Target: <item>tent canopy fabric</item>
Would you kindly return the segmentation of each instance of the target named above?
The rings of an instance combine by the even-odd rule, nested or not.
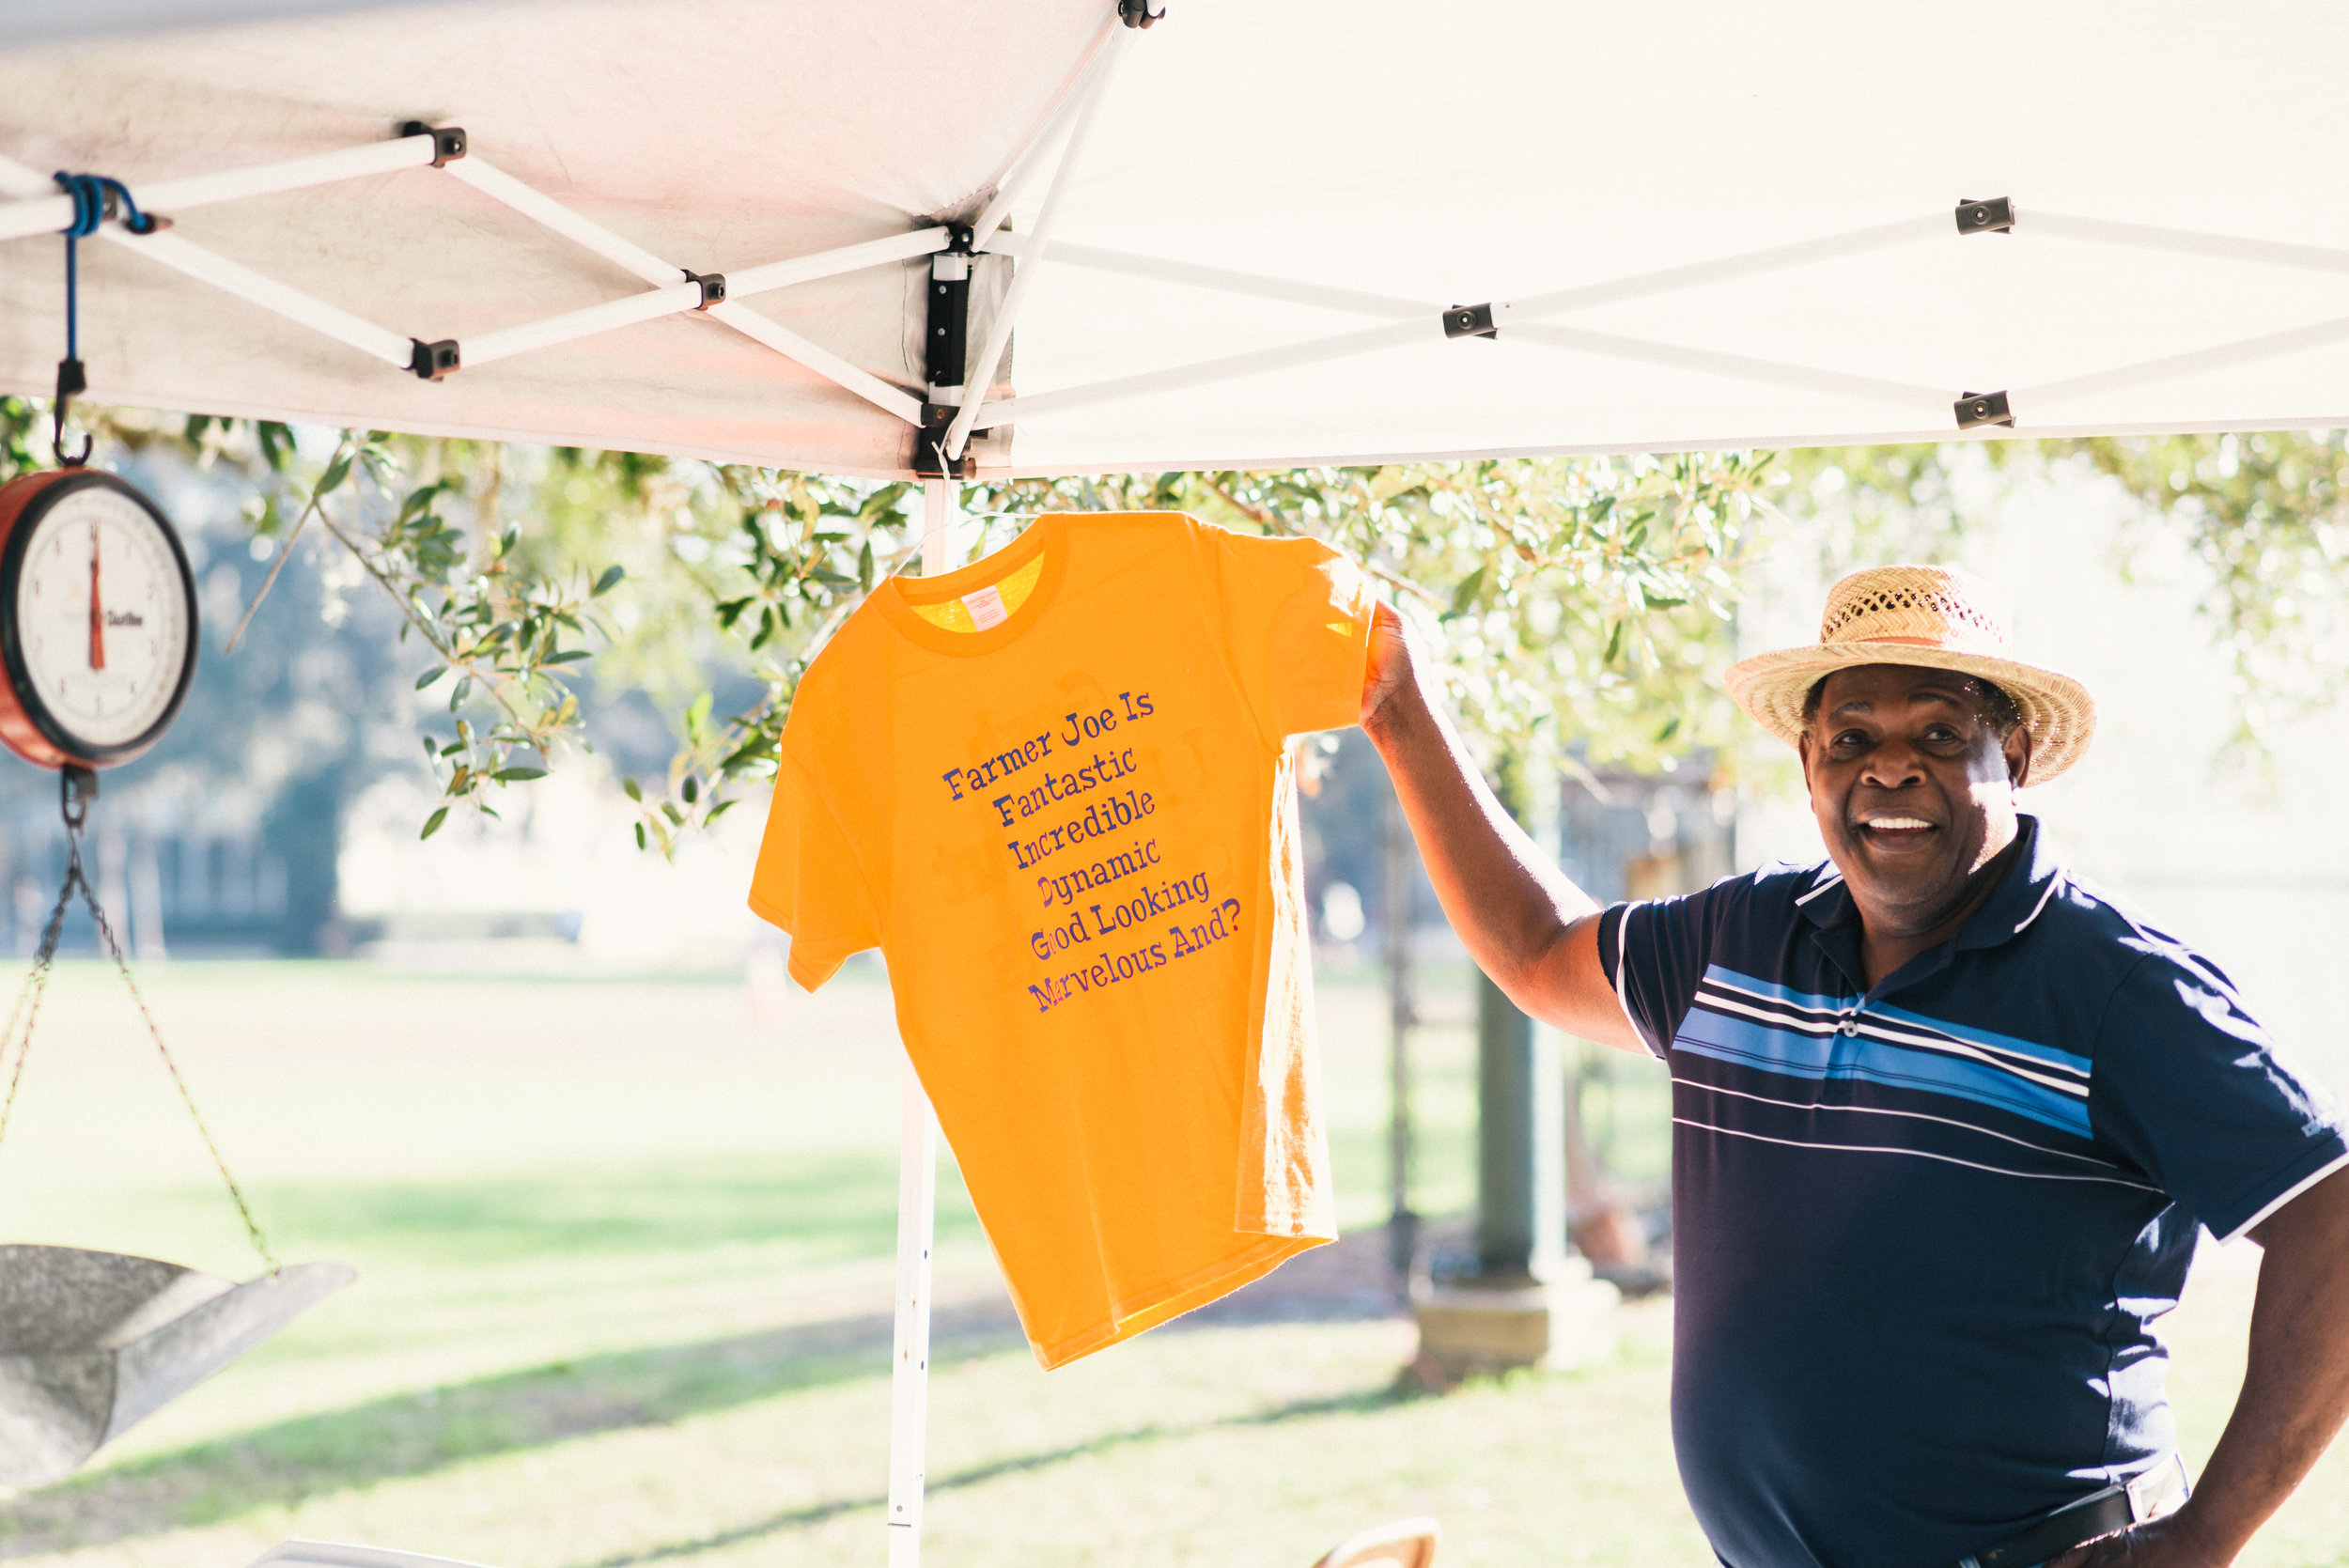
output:
[[[57,169],[117,177],[175,226],[145,240],[112,225],[83,247],[82,342],[94,398],[129,405],[694,455],[854,474],[908,476],[922,442],[1019,474],[2349,424],[2349,215],[2326,182],[2349,130],[2349,12],[2308,0],[2097,3],[2002,14],[1993,35],[1950,13],[1838,3],[1764,11],[1714,0],[1646,8],[1501,1],[1467,10],[1377,0],[1332,8],[1183,0],[1148,30],[1121,26],[1112,1],[538,0],[509,5],[366,7],[239,22],[235,4],[158,6],[171,31],[52,38],[0,54],[0,386],[44,396],[63,343]],[[929,374],[930,296],[964,266],[972,277],[961,369],[983,401]],[[408,122],[465,130],[463,153],[398,132]],[[334,178],[289,184],[282,164],[322,154]],[[447,343],[459,368],[428,380],[409,362]],[[949,225],[977,221],[980,255],[963,262]],[[720,301],[687,273],[725,277]]]

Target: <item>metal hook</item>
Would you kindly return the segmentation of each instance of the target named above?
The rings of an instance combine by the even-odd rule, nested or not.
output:
[[[69,833],[77,835],[85,827],[89,803],[99,795],[99,779],[93,769],[77,765],[69,764],[60,769],[62,815]]]
[[[86,466],[94,449],[94,437],[86,433],[79,454],[69,455],[65,446],[65,427],[70,396],[61,394],[55,400],[53,410],[53,454],[57,464],[64,468],[78,468]],[[78,370],[78,362],[68,362],[75,365]]]
[[[87,383],[84,364],[78,357],[76,318],[78,307],[74,257],[77,237],[69,234],[67,310],[69,347],[67,356],[58,363],[53,411],[53,454],[60,467],[76,468],[87,465],[94,444],[94,437],[86,434],[80,454],[70,457],[65,448],[65,427],[72,398],[86,391]]]

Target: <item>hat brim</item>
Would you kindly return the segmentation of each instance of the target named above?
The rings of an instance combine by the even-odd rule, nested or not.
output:
[[[1804,727],[1803,706],[1811,687],[1836,670],[1881,662],[1949,670],[1995,683],[2015,700],[2033,739],[2027,784],[2044,784],[2061,774],[2084,754],[2093,736],[2096,717],[2093,700],[2084,684],[2061,673],[2004,659],[1936,645],[1899,642],[1826,643],[1763,654],[1733,665],[1724,677],[1730,695],[1756,722],[1790,746],[1797,746]]]

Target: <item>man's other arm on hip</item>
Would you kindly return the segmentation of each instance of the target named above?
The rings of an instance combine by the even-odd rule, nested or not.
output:
[[[1525,1012],[1573,1034],[1627,1050],[1645,1051],[1603,970],[1597,948],[1598,905],[1572,883],[1501,806],[1479,772],[1438,696],[1396,612],[1381,604],[1373,631],[1361,722],[1386,764],[1432,884],[1452,924],[1481,969]]]
[[[2163,1568],[2171,1563],[2198,1568],[2232,1562],[2255,1532],[2301,1483],[2349,1418],[2349,1168],[2342,1168],[2305,1190],[2249,1233],[2264,1250],[2251,1327],[2247,1374],[2230,1421],[2189,1500],[2175,1514],[2066,1554],[2051,1568]]]

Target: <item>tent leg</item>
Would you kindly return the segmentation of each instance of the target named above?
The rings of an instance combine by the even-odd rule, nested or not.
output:
[[[930,1105],[909,1060],[904,1072],[898,1237],[888,1494],[888,1568],[917,1568],[920,1555],[925,1474],[938,1131]]]
[[[931,1106],[909,1059],[904,1071],[888,1497],[888,1568],[918,1568],[924,1499],[935,1219],[938,1130]],[[925,483],[924,571],[933,576],[951,568],[959,485],[934,479]]]

